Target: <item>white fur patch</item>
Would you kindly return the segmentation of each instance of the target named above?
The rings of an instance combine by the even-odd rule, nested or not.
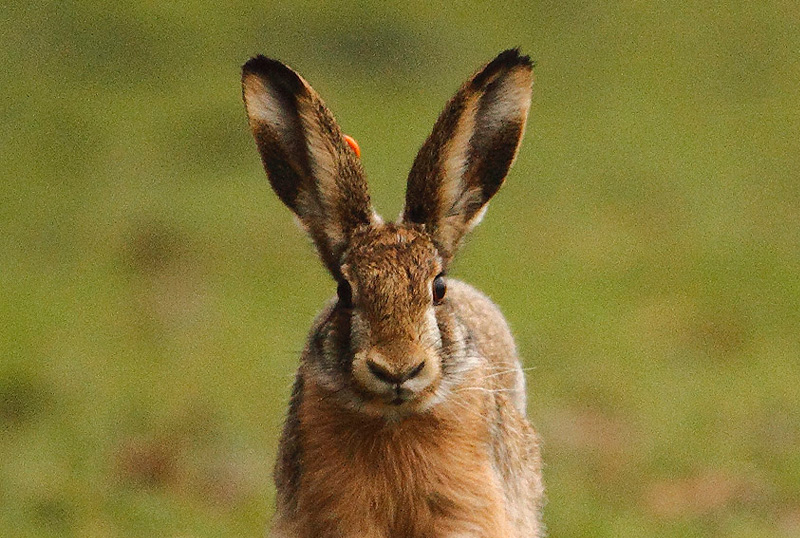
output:
[[[252,123],[269,125],[271,130],[274,130],[282,139],[294,136],[289,130],[283,109],[280,105],[280,99],[272,86],[264,83],[262,79],[255,75],[249,75],[245,81],[244,88],[244,98],[248,114]]]
[[[488,209],[488,202],[467,222],[467,231],[469,231],[480,223],[484,217]]]
[[[464,182],[470,147],[470,139],[474,131],[475,111],[478,96],[472,96],[465,105],[465,109],[460,117],[452,139],[446,145],[444,149],[444,160],[442,164],[443,172],[443,180],[441,188],[443,206],[441,209],[446,212],[457,211],[461,208],[453,207],[463,198],[464,188]],[[448,213],[444,213],[440,217],[446,217]]]
[[[493,99],[488,103],[488,107],[484,108],[484,113],[480,120],[482,126],[493,133],[498,131],[510,120],[520,120],[522,125],[521,139],[523,135],[531,102],[531,75],[528,70],[518,69],[507,74],[503,80],[499,90],[495,94]]]

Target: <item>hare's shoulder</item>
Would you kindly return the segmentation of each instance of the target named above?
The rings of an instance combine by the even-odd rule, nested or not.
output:
[[[493,363],[503,363],[507,362],[516,363],[516,347],[508,324],[499,308],[487,295],[468,284],[454,279],[448,279],[448,296],[449,302],[458,317],[469,331],[470,336],[477,345],[480,351]]]
[[[448,279],[448,293],[451,304],[458,318],[463,323],[481,355],[487,359],[487,370],[486,375],[487,389],[498,389],[502,392],[506,390],[508,398],[512,401],[519,412],[524,416],[526,407],[525,380],[518,357],[514,340],[507,322],[497,305],[482,292],[463,282]]]

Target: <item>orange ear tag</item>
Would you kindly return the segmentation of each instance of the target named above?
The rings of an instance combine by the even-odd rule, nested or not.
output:
[[[358,144],[354,138],[348,135],[344,134],[343,137],[345,141],[350,147],[354,152],[359,159],[362,153]]]

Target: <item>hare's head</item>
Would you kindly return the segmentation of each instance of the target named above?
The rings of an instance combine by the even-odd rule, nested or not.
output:
[[[427,408],[438,400],[468,366],[468,335],[462,334],[447,292],[446,270],[464,235],[479,221],[489,200],[501,186],[517,152],[529,108],[532,82],[531,61],[512,49],[501,54],[465,83],[448,103],[415,160],[408,178],[405,210],[397,223],[384,223],[371,207],[363,168],[325,104],[305,80],[282,63],[259,56],[248,61],[243,68],[243,95],[250,123],[268,178],[277,195],[295,214],[311,236],[323,262],[338,284],[338,301],[312,342],[313,376],[360,409],[380,413],[408,412]]]

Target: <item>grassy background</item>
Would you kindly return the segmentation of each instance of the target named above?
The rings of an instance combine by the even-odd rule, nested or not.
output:
[[[800,104],[800,10],[793,1],[737,2],[690,7],[674,3],[509,3],[357,2],[41,1],[4,6],[0,24],[0,171],[0,536],[260,536],[272,510],[271,464],[293,372],[310,321],[334,287],[264,178],[240,101],[239,66],[253,53],[279,57],[303,73],[322,94],[344,128],[360,142],[377,209],[390,218],[402,208],[405,173],[445,100],[472,71],[506,47],[519,46],[538,62],[530,123],[518,162],[484,222],[458,260],[455,273],[493,296],[513,326],[529,372],[530,416],[544,437],[548,496],[546,520],[553,537],[800,536]]]

